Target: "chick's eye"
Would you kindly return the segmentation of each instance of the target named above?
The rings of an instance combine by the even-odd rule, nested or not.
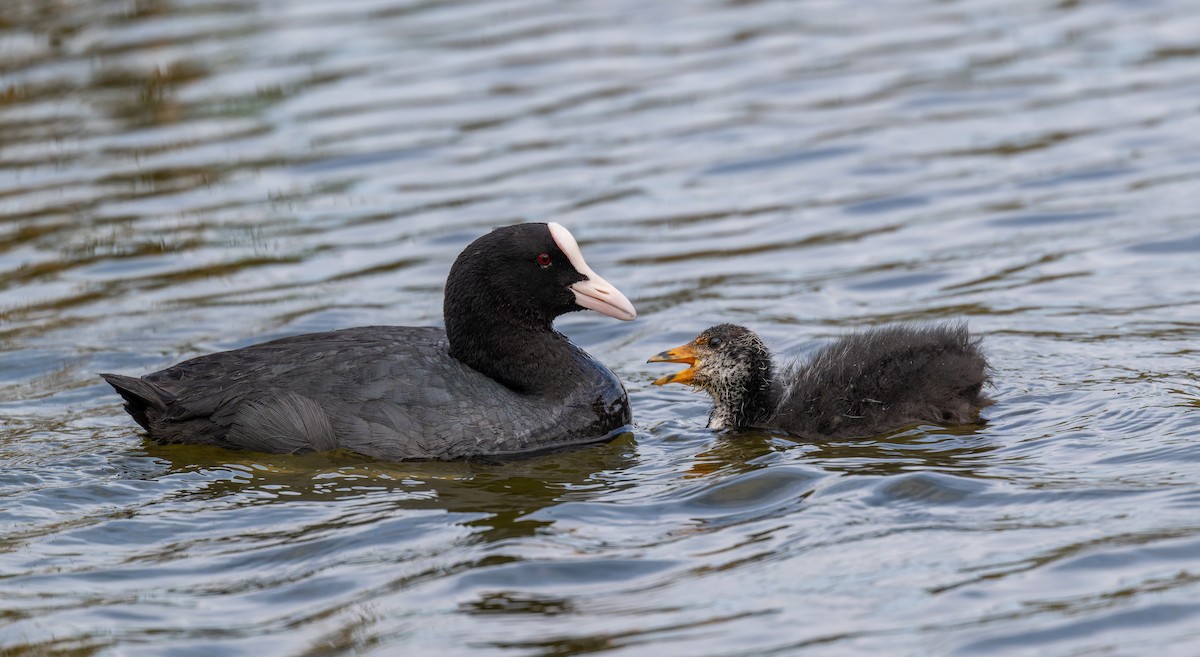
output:
[[[537,264],[544,268],[550,266],[551,262],[551,256],[547,253],[542,253],[537,256],[536,260]]]
[[[715,348],[720,346],[723,341],[719,338],[713,337],[708,340],[708,346]]]

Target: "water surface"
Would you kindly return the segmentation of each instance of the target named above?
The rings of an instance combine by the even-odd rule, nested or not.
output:
[[[193,0],[109,2],[14,0],[0,14],[0,654],[11,655],[743,655],[1197,655],[1200,633],[1200,9],[1183,2],[970,1],[672,2]],[[572,228],[594,268],[628,294],[642,315],[632,324],[580,312],[557,325],[627,382],[636,432],[609,445],[503,463],[378,463],[347,454],[277,456],[145,443],[95,371],[146,372],[204,353],[291,334],[365,324],[439,324],[442,282],[457,251],[493,225],[554,219]],[[914,427],[868,440],[819,442],[763,434],[719,435],[703,428],[706,401],[684,389],[649,386],[665,369],[643,361],[718,321],[746,323],[791,358],[856,325],[966,317],[996,365],[995,404],[978,427]]]

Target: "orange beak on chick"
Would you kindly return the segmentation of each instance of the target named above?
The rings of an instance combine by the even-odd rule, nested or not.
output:
[[[683,370],[660,378],[654,381],[653,385],[663,385],[671,383],[689,384],[693,383],[696,371],[695,367],[697,360],[694,341],[682,346],[662,352],[648,359],[648,362],[683,363],[691,366]]]

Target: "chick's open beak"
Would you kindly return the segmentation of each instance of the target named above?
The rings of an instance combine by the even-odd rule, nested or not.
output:
[[[647,362],[685,363],[691,366],[683,370],[660,378],[654,381],[653,385],[663,385],[671,383],[689,384],[693,383],[696,370],[697,355],[691,342],[682,346],[662,352],[650,358]]]

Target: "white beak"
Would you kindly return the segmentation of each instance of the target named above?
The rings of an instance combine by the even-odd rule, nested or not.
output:
[[[573,267],[586,278],[570,286],[578,305],[620,320],[634,320],[638,314],[631,303],[620,291],[597,274],[588,266],[573,235],[564,227],[557,223],[548,223],[549,231],[559,248],[568,258]]]

